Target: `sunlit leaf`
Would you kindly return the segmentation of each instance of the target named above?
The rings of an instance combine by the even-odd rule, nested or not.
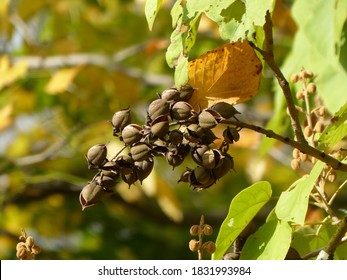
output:
[[[147,0],[145,6],[145,14],[148,24],[150,30],[152,30],[153,24],[159,10],[162,3],[162,0]]]
[[[189,102],[194,108],[205,108],[212,105],[217,102],[223,101],[231,104],[235,104],[246,101],[252,98],[256,95],[259,88],[262,65],[255,52],[248,41],[227,44],[204,54],[189,63],[189,84],[197,90]]]
[[[341,107],[339,111],[334,115],[333,120],[336,120],[332,123],[333,124],[326,127],[326,128],[319,139],[320,144],[325,145],[329,148],[331,148],[335,145],[343,138],[347,135],[347,103],[342,107]]]
[[[21,61],[17,63],[12,66],[11,67],[9,59],[7,56],[4,56],[0,57],[0,91],[3,87],[8,86],[17,80],[23,77],[27,72],[27,64],[25,61]]]
[[[241,252],[240,259],[251,260],[283,260],[285,257],[290,246],[292,233],[292,229],[287,222],[279,220],[270,220],[270,221],[261,226],[255,233],[248,238]]]
[[[306,213],[308,208],[309,196],[314,186],[315,182],[323,169],[324,163],[318,160],[311,172],[309,176],[302,178],[297,181],[286,191],[282,193],[277,203],[276,208],[276,214],[279,219],[297,224],[303,225],[305,221]]]
[[[216,250],[212,257],[216,260],[221,259],[224,254],[232,244],[236,238],[249,223],[258,212],[269,200],[272,194],[271,185],[265,181],[260,181],[243,190],[238,194],[234,198],[231,202],[228,214],[222,224],[216,240]]]
[[[54,74],[49,81],[45,88],[45,90],[48,94],[52,94],[53,95],[61,93],[65,91],[69,86],[80,70],[82,66],[78,66],[71,68],[67,68],[61,69],[54,73]]]

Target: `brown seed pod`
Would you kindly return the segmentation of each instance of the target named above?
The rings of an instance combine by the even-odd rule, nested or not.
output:
[[[181,101],[174,103],[174,104],[171,109],[170,112],[171,117],[176,120],[186,120],[190,118],[193,114],[193,109],[189,103],[182,101]]]
[[[175,129],[169,132],[169,142],[174,145],[178,145],[178,144],[182,143],[183,138],[183,134],[179,129]]]
[[[126,174],[122,174],[122,177],[123,181],[129,185],[129,189],[131,185],[135,183],[138,179],[137,177],[137,173],[135,172],[131,172],[133,173]]]
[[[200,242],[198,240],[194,239],[193,239],[189,241],[189,249],[193,252],[195,252],[199,250],[200,248]]]
[[[40,246],[39,246],[35,244],[32,246],[32,253],[36,255],[40,253],[41,251],[41,250]]]
[[[150,128],[152,135],[159,138],[163,138],[168,134],[169,130],[169,123],[168,116],[166,115],[161,115],[159,116],[151,122]]]
[[[135,162],[135,169],[137,174],[137,178],[141,184],[143,180],[149,176],[152,171],[154,166],[154,162],[152,157],[150,157],[147,159],[139,162]]]
[[[223,132],[224,141],[229,144],[233,144],[235,142],[239,141],[240,138],[239,131],[238,129],[234,127],[232,128],[228,126]]]
[[[164,90],[161,95],[161,99],[163,99],[167,101],[176,102],[180,100],[180,92],[175,88],[171,88]]]
[[[217,168],[222,165],[223,161],[223,159],[226,157],[217,149],[209,149],[211,150],[207,150],[202,156],[202,166],[208,169],[213,169]]]
[[[306,126],[304,129],[304,134],[306,138],[310,138],[308,137],[312,136],[313,132],[312,128],[310,126]]]
[[[224,119],[228,119],[232,117],[236,118],[235,117],[236,114],[240,114],[240,112],[234,108],[235,107],[230,104],[225,102],[219,102],[209,107],[213,110],[219,113]]]
[[[199,165],[203,165],[202,158],[203,154],[207,151],[211,149],[210,148],[208,145],[196,145],[192,148],[191,152],[191,156],[194,161]]]
[[[178,89],[180,93],[180,101],[185,101],[187,102],[192,96],[195,90],[195,89],[191,87],[191,86],[187,84],[182,86]]]
[[[312,83],[312,82],[308,84],[307,87],[307,92],[310,94],[312,94],[316,92],[316,87],[315,83]]]
[[[148,144],[144,142],[139,142],[134,144],[133,144],[130,149],[130,155],[136,163],[136,161],[142,161],[148,159],[151,155],[151,146]]]
[[[199,126],[204,129],[210,129],[215,127],[218,125],[220,118],[217,117],[213,110],[210,110],[206,109],[204,110],[203,110],[199,113],[198,118]],[[217,114],[219,115],[218,112]]]
[[[203,227],[203,231],[204,235],[208,235],[206,236],[212,235],[213,231],[213,230],[212,226],[211,226],[207,224],[206,223]]]
[[[94,182],[98,185],[99,185],[105,189],[110,190],[115,185],[117,181],[116,180],[118,179],[119,175],[116,177],[111,177],[104,174],[104,172],[100,172],[102,173],[96,177],[95,176]]]
[[[85,156],[88,162],[88,167],[89,169],[93,169],[97,168],[103,164],[105,162],[107,154],[107,149],[105,144],[96,144],[90,148]]]
[[[185,156],[181,151],[181,154],[179,148],[180,147],[172,145],[174,146],[170,146],[167,153],[166,152],[165,156],[169,165],[173,166],[174,168],[180,165],[184,160]]]
[[[291,83],[294,83],[298,82],[299,79],[298,74],[294,73],[296,74],[292,74],[290,78]]]
[[[215,252],[216,248],[215,243],[211,241],[208,241],[204,243],[202,247],[210,254],[213,254]]]
[[[169,103],[164,99],[157,99],[153,101],[152,101],[149,106],[148,109],[148,117],[152,120],[156,119],[158,116],[163,115],[167,115],[169,112]]]
[[[88,207],[95,205],[96,203],[100,201],[104,198],[112,194],[112,192],[107,190],[93,182],[91,182],[85,186],[82,190],[79,197],[81,206],[82,206],[82,210],[83,210]]]
[[[131,109],[127,108],[116,112],[113,116],[111,120],[111,123],[113,127],[113,135],[116,136],[118,135],[116,134],[123,130],[125,126],[127,126],[131,121],[130,110]]]
[[[143,127],[140,126],[136,124],[128,124],[122,131],[121,137],[120,139],[126,144],[130,145],[135,143],[141,140],[144,131]]]
[[[201,138],[203,137],[205,132],[204,131],[198,124],[190,124],[186,129],[183,134],[184,138],[190,142],[191,143],[196,143],[201,142]]]
[[[212,171],[216,179],[219,179],[226,175],[229,172],[234,169],[234,161],[232,156],[231,156],[227,153],[223,153],[224,158],[221,160],[221,164],[216,168]]]
[[[194,225],[192,226],[191,226],[190,230],[190,234],[193,236],[195,236],[199,234],[200,228],[198,225]]]
[[[124,174],[128,174],[132,172],[133,172],[134,163],[134,159],[131,156],[127,155],[121,155],[117,156],[116,160],[115,160],[117,168],[122,175]]]

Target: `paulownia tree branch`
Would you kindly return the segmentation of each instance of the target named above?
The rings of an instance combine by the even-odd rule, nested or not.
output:
[[[282,90],[285,97],[292,126],[297,140],[301,143],[305,143],[307,142],[303,134],[300,123],[298,115],[289,85],[288,81],[286,79],[277,64],[274,57],[273,48],[273,27],[270,13],[268,11],[265,17],[266,21],[264,26],[265,38],[265,49],[263,50],[254,45],[253,46],[263,57],[265,61],[271,69],[275,75]]]
[[[311,146],[306,142],[301,142],[293,140],[288,137],[285,137],[275,133],[274,131],[270,130],[251,124],[246,123],[241,121],[231,120],[222,121],[223,123],[232,125],[241,128],[246,128],[257,132],[265,135],[266,136],[277,140],[299,150],[301,152],[309,155],[325,163],[330,166],[334,169],[343,171],[347,171],[347,165],[339,161],[333,157]]]

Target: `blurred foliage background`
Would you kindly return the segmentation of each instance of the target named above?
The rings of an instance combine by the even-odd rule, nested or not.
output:
[[[291,148],[276,144],[266,156],[258,157],[257,152],[261,136],[249,131],[242,131],[240,141],[232,147],[231,154],[235,160],[235,171],[206,191],[194,192],[188,185],[177,182],[182,171],[193,163],[187,162],[174,170],[161,158],[155,160],[155,172],[141,184],[129,187],[121,182],[115,186],[115,194],[103,202],[82,212],[78,197],[81,189],[96,173],[88,170],[84,154],[93,144],[106,143],[111,150],[119,145],[112,132],[109,121],[115,111],[131,106],[133,122],[143,123],[146,116],[146,107],[162,90],[173,85],[173,70],[166,65],[165,53],[172,30],[170,10],[175,1],[164,1],[163,8],[158,15],[153,31],[149,31],[144,15],[144,0],[1,0],[0,5],[0,233],[0,259],[16,259],[15,247],[23,227],[43,249],[37,259],[198,259],[188,248],[190,226],[199,223],[201,214],[205,215],[205,222],[213,226],[214,233],[209,240],[215,240],[219,228],[228,211],[230,201],[240,190],[259,180],[271,181],[275,197],[301,175],[290,169]],[[273,104],[273,81],[271,73],[265,67],[260,90],[256,98],[238,106],[243,119],[263,126],[271,119]],[[275,35],[275,51],[279,64],[284,60],[290,49],[296,30],[296,25],[290,14],[291,1],[278,1],[274,13]],[[219,37],[217,27],[203,17],[194,52],[196,56],[223,43]],[[263,221],[271,208],[270,204],[256,218]],[[312,208],[312,219],[321,220],[320,213]]]

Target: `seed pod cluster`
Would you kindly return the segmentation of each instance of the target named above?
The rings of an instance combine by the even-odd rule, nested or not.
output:
[[[22,233],[22,234],[19,238],[20,242],[16,244],[16,255],[18,259],[23,260],[34,260],[36,255],[40,253],[41,252],[41,248],[37,245],[35,244],[34,239],[32,236],[27,236],[27,235],[24,229],[23,228]]]
[[[154,100],[149,103],[144,124],[131,123],[131,112],[129,108],[123,109],[115,113],[110,121],[112,128],[113,135],[123,142],[124,147],[114,156],[110,159],[106,144],[97,144],[91,147],[85,155],[89,169],[97,169],[98,173],[94,177],[82,190],[80,194],[80,202],[83,209],[91,206],[108,196],[112,194],[114,185],[121,179],[130,186],[136,182],[140,183],[149,176],[154,166],[154,157],[164,157],[169,165],[174,168],[182,164],[187,156],[191,156],[197,165],[195,168],[185,170],[178,182],[188,182],[193,189],[202,190],[211,186],[233,169],[234,164],[233,159],[227,152],[229,145],[239,140],[239,129],[232,127],[227,127],[223,133],[222,145],[217,149],[214,142],[217,138],[212,129],[225,120],[232,117],[236,119],[235,115],[240,113],[231,105],[224,102],[217,103],[210,107],[196,112],[188,102],[194,93],[192,86],[186,85],[178,89],[174,87],[166,89]]]

